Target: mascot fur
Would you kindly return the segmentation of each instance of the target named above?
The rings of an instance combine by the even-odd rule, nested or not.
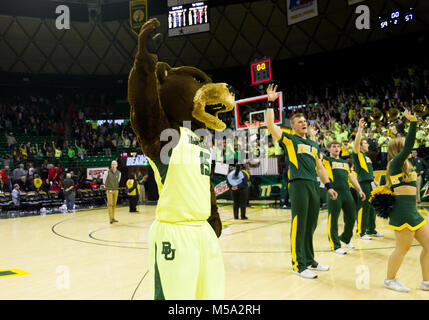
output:
[[[138,38],[138,47],[133,67],[129,75],[128,90],[128,97],[131,108],[130,113],[131,124],[144,154],[151,159],[156,159],[160,157],[161,148],[168,142],[160,140],[161,131],[170,128],[179,130],[179,126],[185,121],[190,121],[192,131],[203,128],[223,131],[227,126],[217,117],[218,113],[232,110],[234,105],[234,96],[225,83],[213,83],[211,78],[202,71],[196,68],[187,66],[172,68],[167,63],[159,62],[153,48],[153,40],[160,34],[154,35],[155,30],[161,25],[157,19],[150,19],[142,28]],[[210,182],[211,196],[211,215],[207,220],[213,228],[217,236],[221,235],[222,226],[217,207],[214,189]]]

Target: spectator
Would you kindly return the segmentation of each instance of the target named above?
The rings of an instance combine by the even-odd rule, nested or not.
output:
[[[9,134],[5,133],[6,138],[8,146],[10,151],[13,152],[17,143],[16,139],[15,138],[13,133],[11,131]]]
[[[131,142],[127,135],[125,134],[124,136],[124,131],[122,131],[122,135],[123,145],[124,148],[129,148],[131,144]]]
[[[40,189],[45,192],[46,192],[50,191],[51,185],[50,181],[48,180],[50,179],[45,179],[43,180],[42,178],[43,182],[42,185]]]
[[[70,212],[74,210],[75,200],[75,189],[74,182],[70,173],[66,173],[66,178],[63,182],[64,195],[68,212]]]
[[[68,146],[67,151],[67,155],[70,160],[74,160],[75,156],[75,152],[76,153],[73,147],[72,146]]]
[[[24,176],[25,178],[26,174],[26,173],[24,169],[24,165],[23,164],[19,164],[18,167],[15,168],[12,173],[13,181],[14,184],[16,184],[20,182],[21,181],[21,177]]]
[[[370,131],[369,136],[367,139],[368,145],[369,143],[368,154],[373,164],[375,164],[377,163],[378,151],[377,152],[378,148],[377,139],[375,139],[373,131]]]
[[[421,197],[420,193],[421,189],[422,178],[429,167],[428,163],[423,159],[419,157],[418,158],[418,154],[417,150],[412,150],[411,155],[412,156],[408,159],[414,168],[417,175],[416,184],[416,199],[417,203],[421,203]]]
[[[52,182],[51,180],[50,191],[55,191],[59,193],[61,193],[61,188],[59,184],[59,181],[57,180],[53,180]]]
[[[76,143],[75,141],[75,145],[78,152],[78,157],[82,160],[84,159],[84,155],[85,156],[87,152],[85,148],[84,147],[83,143],[80,144],[80,148]]]
[[[388,132],[386,129],[383,133],[383,135],[379,138],[378,143],[381,149],[380,148],[381,158],[381,166],[382,168],[386,168],[387,162],[387,155],[389,139]]]
[[[55,167],[51,164],[49,164],[48,167],[49,168],[48,171],[48,177],[49,181],[53,181],[58,179],[58,171],[56,167]]]
[[[132,144],[132,148],[135,148],[133,149],[137,148],[137,140],[136,136],[133,136],[132,142],[131,146]]]
[[[27,178],[31,178],[29,177],[33,178],[36,168],[35,170],[33,163],[29,163],[28,166],[29,167],[27,173]]]
[[[135,173],[132,173],[126,183],[126,189],[129,201],[129,212],[138,212],[137,207],[138,202],[140,193],[140,186],[137,180]]]
[[[54,156],[57,160],[61,158],[62,154],[62,153],[61,149],[57,147],[54,141],[52,143],[52,147],[54,151]]]
[[[42,166],[41,171],[41,178],[43,181],[49,178],[49,171],[48,164],[47,160],[45,160]]]
[[[93,178],[92,182],[90,184],[92,190],[97,189],[99,189],[99,185],[97,183],[95,178]]]
[[[140,195],[139,200],[140,204],[146,203],[146,197],[145,182],[146,182],[148,178],[148,174],[143,175],[141,171],[139,171],[137,178],[137,180],[140,186]]]
[[[9,170],[9,166],[5,166],[0,172],[2,182],[3,186],[2,190],[5,192],[10,192],[12,188],[11,187],[10,174]]]
[[[108,156],[112,156],[111,151],[114,147],[111,140],[110,136],[109,134],[106,138],[106,139],[104,143],[104,148],[105,154]]]
[[[12,196],[12,202],[13,202],[15,206],[20,206],[20,201],[19,197],[20,193],[20,188],[19,184],[14,184],[14,188],[11,194]]]
[[[30,185],[28,178],[27,180],[26,176],[22,176],[18,184],[20,186],[20,190],[23,192],[27,192],[32,190],[31,183]]]
[[[241,220],[249,219],[246,216],[247,197],[248,187],[248,178],[246,174],[241,170],[243,170],[241,165],[237,164],[234,171],[233,169],[227,176],[227,186],[231,189],[233,201],[234,201],[233,210],[234,219],[238,219],[239,215],[239,209],[241,213]]]
[[[41,188],[43,184],[43,182],[39,175],[37,173],[33,175],[35,176],[34,177],[32,185],[33,189],[33,191],[39,191]]]
[[[12,164],[11,165],[11,160],[8,154],[5,154],[2,159],[0,159],[3,163],[4,166],[9,166],[9,168]]]

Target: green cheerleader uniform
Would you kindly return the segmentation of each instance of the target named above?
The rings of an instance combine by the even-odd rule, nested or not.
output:
[[[416,195],[396,195],[393,209],[390,214],[390,218],[388,227],[395,230],[402,230],[406,228],[412,231],[416,231],[427,222],[418,212],[416,206]],[[389,167],[390,178],[393,190],[400,186],[406,185],[416,187],[416,182],[417,174],[413,171],[409,178],[405,178],[402,169],[402,165],[408,158],[413,147],[416,136],[416,130],[417,122],[411,122],[410,126],[403,149],[391,160]]]

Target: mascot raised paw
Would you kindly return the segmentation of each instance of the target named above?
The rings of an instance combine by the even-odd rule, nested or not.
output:
[[[209,76],[197,68],[186,66],[172,68],[166,63],[158,61],[158,57],[153,49],[154,43],[161,38],[155,31],[161,25],[157,19],[150,19],[142,28],[138,38],[138,47],[134,63],[129,75],[128,94],[131,124],[143,151],[154,171],[159,193],[159,198],[156,210],[156,218],[151,227],[149,238],[150,264],[149,268],[155,299],[224,299],[224,271],[222,255],[217,237],[220,237],[222,227],[217,208],[215,193],[210,181],[211,165],[211,154],[208,146],[197,132],[204,129],[223,130],[227,127],[218,117],[218,113],[231,111],[234,106],[234,95],[226,83],[214,83]]]

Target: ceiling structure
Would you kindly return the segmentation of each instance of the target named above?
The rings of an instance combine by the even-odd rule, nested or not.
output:
[[[429,13],[429,0],[367,0],[361,3],[368,5],[371,10],[371,30],[356,30],[355,21],[358,15],[354,12],[357,5],[349,6],[346,0],[318,0],[319,16],[290,26],[287,23],[286,0],[261,0],[252,2],[230,1],[228,6],[225,1],[218,1],[210,10],[210,32],[169,38],[167,34],[167,16],[159,7],[151,17],[156,17],[160,20],[164,41],[157,52],[161,60],[173,66],[186,65],[196,66],[206,71],[218,69],[248,65],[256,58],[269,57],[275,61],[302,57],[314,54],[330,52],[391,38],[396,36],[428,29]],[[114,0],[103,2],[99,0],[88,1],[76,0],[71,2],[87,4],[90,10],[96,10],[95,18],[90,17],[87,21],[72,21],[70,30],[56,30],[54,19],[0,14],[0,72],[15,73],[77,75],[126,75],[131,68],[137,44],[137,37],[130,29],[128,18],[123,15],[128,5],[128,1]],[[388,31],[379,29],[375,26],[377,16],[398,8],[407,8],[411,6],[415,8],[415,22]],[[122,14],[118,14],[118,20],[104,19],[99,8],[103,5],[117,4],[122,5]],[[150,6],[152,0],[148,0]]]

